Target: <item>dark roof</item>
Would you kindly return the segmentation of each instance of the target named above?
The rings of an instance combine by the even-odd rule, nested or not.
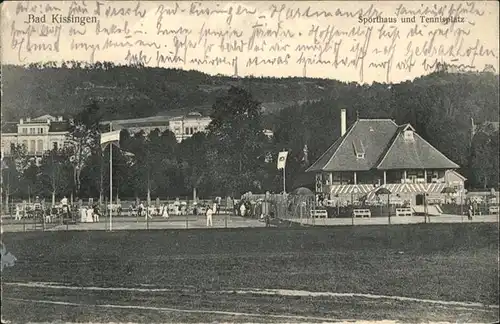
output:
[[[65,121],[61,122],[51,122],[49,129],[49,132],[64,132],[69,131],[70,127],[69,122]]]
[[[148,127],[169,126],[169,122],[167,121],[144,121],[140,122],[128,122],[130,123],[124,122],[116,124],[116,127],[126,128],[133,127]],[[113,127],[115,127],[115,124],[113,124]]]
[[[302,196],[314,196],[314,193],[309,189],[304,187],[300,187],[292,191],[291,195]]]
[[[337,140],[312,166],[307,169],[307,172],[316,171],[366,171],[376,167],[381,155],[388,146],[398,127],[391,119],[359,119],[347,130],[345,135]],[[364,158],[358,159],[356,153],[364,153]]]
[[[7,122],[1,124],[1,133],[17,133],[17,123],[15,122]]]
[[[404,141],[404,129],[414,130],[409,124],[398,127],[391,119],[359,119],[347,131],[345,135],[337,140],[315,163],[308,168],[305,172],[332,171],[367,171],[373,169],[389,170],[394,169],[451,169],[460,167],[450,160],[421,137],[414,132],[414,141]],[[364,158],[358,158],[356,153],[364,153]]]
[[[391,145],[384,153],[377,168],[382,170],[395,169],[449,169],[460,168],[457,164],[452,161],[426,141],[419,135],[415,132],[413,132],[413,141],[408,141],[404,139],[404,132],[406,129],[413,130],[410,124],[399,127],[392,141]]]

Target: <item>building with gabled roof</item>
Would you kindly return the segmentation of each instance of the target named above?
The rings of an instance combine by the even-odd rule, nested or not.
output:
[[[20,119],[19,122],[7,122],[2,124],[1,133],[1,148],[3,153],[8,157],[11,153],[11,149],[13,145],[21,145],[25,146],[28,155],[40,157],[46,152],[54,148],[60,148],[67,144],[66,142],[70,127],[69,120],[65,120],[62,116],[55,117],[50,115],[45,115],[35,118]]]
[[[346,113],[344,108],[341,113],[341,136],[305,171],[315,173],[316,177],[316,192],[323,194],[331,199],[338,197],[343,197],[347,200],[352,200],[354,195],[368,199],[375,199],[375,191],[382,187],[389,189],[392,193],[404,197],[409,203],[416,204],[423,201],[423,194],[439,196],[445,186],[453,186],[459,191],[464,189],[465,178],[458,177],[461,183],[456,183],[457,177],[454,177],[454,183],[447,184],[447,172],[459,169],[459,166],[421,137],[410,124],[398,125],[391,119],[358,119],[346,130]]]
[[[132,133],[136,133],[142,130],[146,135],[155,130],[162,132],[169,130],[174,133],[177,141],[180,142],[191,137],[198,132],[205,132],[211,121],[211,117],[205,116],[198,112],[192,112],[185,115],[173,117],[174,116],[159,116],[121,120],[113,120],[112,123],[113,129],[126,129]],[[102,123],[109,125],[109,121]]]

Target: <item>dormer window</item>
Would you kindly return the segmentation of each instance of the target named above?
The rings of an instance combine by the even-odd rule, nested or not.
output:
[[[357,159],[364,159],[365,155],[365,148],[361,140],[357,140],[359,141],[353,141],[353,145],[354,151],[355,154]]]
[[[413,141],[414,139],[414,135],[412,130],[405,130],[404,133],[404,137],[405,141]]]

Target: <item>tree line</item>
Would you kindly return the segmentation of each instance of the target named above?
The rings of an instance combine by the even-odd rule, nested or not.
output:
[[[119,197],[130,199],[137,197],[145,199],[149,193],[152,199],[196,195],[204,197],[225,196],[238,196],[249,191],[273,190],[277,179],[274,165],[270,157],[273,143],[263,132],[260,105],[244,90],[234,87],[229,89],[226,95],[217,99],[213,106],[212,121],[206,133],[197,133],[179,144],[171,130],[161,132],[157,129],[146,134],[142,131],[132,134],[125,130],[121,130],[119,147],[110,145],[103,149],[100,144],[100,134],[109,130],[102,122],[103,111],[94,101],[75,117],[68,136],[69,145],[47,151],[39,161],[28,156],[25,147],[15,145],[11,156],[6,160],[8,167],[6,181],[10,197],[40,196],[50,200],[51,195],[58,198],[64,195],[78,197],[107,197],[109,193],[109,156],[112,149],[113,192]]]
[[[121,135],[120,148],[113,147],[113,190],[120,198],[146,197],[148,190],[152,198],[161,197],[191,196],[195,190],[198,196],[207,197],[231,195],[238,196],[246,192],[280,192],[282,184],[281,172],[276,171],[276,159],[278,152],[284,149],[289,151],[287,166],[287,192],[300,185],[313,186],[313,175],[304,174],[304,170],[324,152],[340,134],[340,110],[346,107],[349,126],[358,118],[392,118],[399,124],[411,123],[420,135],[448,157],[461,166],[459,172],[466,177],[469,189],[498,187],[498,128],[484,129],[472,134],[471,117],[479,124],[485,121],[498,121],[498,76],[489,73],[477,74],[453,74],[438,72],[418,79],[397,84],[374,84],[370,86],[354,84],[339,85],[325,98],[300,105],[295,105],[272,114],[262,114],[259,102],[251,92],[239,87],[231,87],[222,95],[214,99],[210,113],[212,121],[206,133],[198,133],[178,144],[171,131],[131,134],[124,130]],[[73,145],[64,149],[48,151],[38,164],[30,162],[22,148],[18,147],[9,163],[9,171],[4,176],[4,186],[8,180],[11,195],[21,197],[37,194],[49,197],[53,193],[90,197],[107,196],[109,191],[109,147],[103,151],[98,140],[104,118],[111,112],[99,102],[93,102],[75,116],[69,137]],[[272,128],[275,137],[268,138],[261,132],[265,128]]]

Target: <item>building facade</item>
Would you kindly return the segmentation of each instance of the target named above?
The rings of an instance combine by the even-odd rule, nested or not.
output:
[[[155,130],[162,132],[169,130],[175,135],[177,141],[180,142],[185,139],[189,138],[198,132],[205,132],[211,121],[211,117],[203,116],[195,111],[184,116],[174,117],[160,116],[136,119],[120,120],[112,121],[113,125],[113,129],[117,130],[122,129],[127,129],[132,134],[143,131],[146,135]]]
[[[174,134],[178,142],[182,141],[193,136],[196,132],[205,132],[209,125],[211,121],[210,117],[203,116],[199,113],[190,113],[189,115],[172,118],[169,122],[169,128]]]
[[[113,129],[116,130],[126,129],[130,134],[134,134],[142,131],[146,135],[155,130],[162,132],[169,129],[169,120],[150,120],[144,119],[146,120],[136,119],[132,119],[128,120],[113,121],[112,124]],[[109,126],[109,121],[105,123]]]
[[[63,147],[66,143],[67,135],[69,131],[69,121],[62,118],[64,117],[54,117],[50,115],[45,115],[37,118],[20,119],[19,123],[6,123],[2,125],[1,148],[5,156],[9,156],[12,152],[12,146],[17,145],[23,145],[26,149],[29,156],[42,156],[44,152],[56,148]]]
[[[341,116],[341,137],[331,145],[325,153],[305,171],[315,173],[316,193],[324,195],[327,199],[348,201],[361,200],[370,201],[378,198],[375,192],[380,188],[386,188],[399,200],[415,205],[422,205],[424,198],[431,200],[440,200],[443,196],[442,190],[446,187],[455,187],[459,195],[463,194],[465,178],[455,171],[460,167],[444,155],[421,137],[410,124],[398,125],[391,119],[358,119],[348,130],[346,126],[346,112],[342,109]]]

